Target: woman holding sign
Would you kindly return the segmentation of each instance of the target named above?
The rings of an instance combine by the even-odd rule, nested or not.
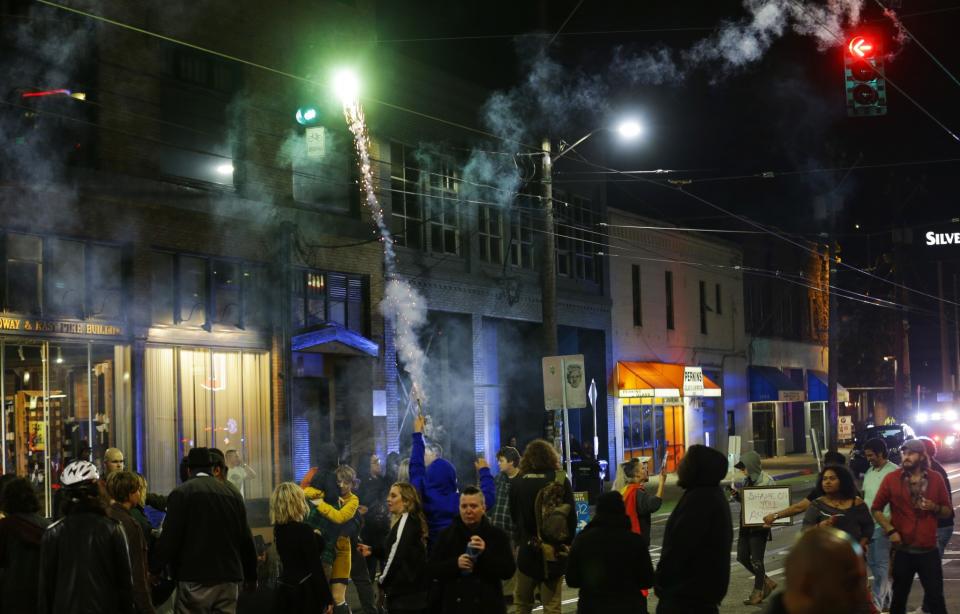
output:
[[[830,465],[822,469],[817,483],[824,495],[814,500],[806,512],[803,522],[803,531],[818,526],[832,526],[847,533],[863,547],[865,552],[874,530],[873,519],[866,505],[858,495],[852,474],[845,466]]]
[[[770,529],[762,526],[744,526],[742,513],[737,543],[737,559],[754,577],[754,587],[750,595],[743,603],[747,605],[759,605],[778,585],[765,574],[764,560],[766,545],[770,537]],[[762,471],[760,455],[753,450],[741,455],[741,460],[734,466],[743,472],[746,477],[742,487],[771,486],[775,483],[770,475]],[[740,493],[736,488],[732,488],[732,497],[737,501],[742,503]]]

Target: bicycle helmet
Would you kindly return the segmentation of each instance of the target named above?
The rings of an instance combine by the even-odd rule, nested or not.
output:
[[[99,480],[100,476],[98,471],[95,465],[85,460],[80,460],[69,463],[61,474],[60,481],[64,487],[72,486]]]

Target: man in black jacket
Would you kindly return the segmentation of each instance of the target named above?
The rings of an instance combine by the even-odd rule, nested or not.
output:
[[[560,467],[560,458],[553,446],[545,440],[539,439],[528,444],[520,461],[520,475],[512,482],[509,495],[511,516],[514,522],[514,542],[519,546],[517,580],[514,602],[516,614],[532,614],[535,591],[539,591],[545,614],[561,614],[561,593],[563,574],[543,579],[543,568],[535,568],[533,559],[528,561],[524,550],[532,550],[529,544],[531,540],[539,537],[536,516],[536,498],[541,489],[554,482],[563,482],[563,503],[568,508],[567,525],[568,539],[563,543],[553,545],[559,550],[568,549],[573,540],[576,527],[576,508],[570,481],[564,477]]]
[[[502,596],[502,581],[511,578],[515,569],[509,538],[505,531],[493,526],[485,514],[484,494],[477,488],[472,486],[463,489],[460,498],[460,516],[439,535],[428,564],[429,575],[438,580],[442,590],[442,614],[506,614],[506,609]]]
[[[729,504],[718,484],[727,474],[728,462],[723,454],[711,448],[698,444],[689,447],[678,468],[678,483],[685,491],[668,520],[665,530],[660,560],[656,572],[656,593],[659,600],[656,614],[716,614],[728,588],[733,531]]]
[[[252,590],[256,585],[257,561],[255,545],[247,521],[243,499],[235,487],[215,476],[214,466],[219,459],[206,448],[194,448],[188,453],[187,462],[191,478],[172,492],[167,501],[167,513],[157,547],[161,561],[170,565],[178,584],[176,614],[216,612],[235,612],[241,581]]]
[[[86,461],[74,461],[67,466],[61,475],[62,509],[64,517],[50,526],[43,535],[41,542],[38,613],[47,614],[79,614],[89,612],[108,612],[120,614],[133,614],[134,606],[131,570],[126,539],[120,524],[107,516],[106,503],[100,496],[99,473],[94,465]]]

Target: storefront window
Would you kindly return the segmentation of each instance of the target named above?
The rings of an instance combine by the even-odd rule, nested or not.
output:
[[[9,338],[0,342],[0,358],[2,365],[3,416],[1,436],[3,443],[3,471],[29,477],[43,495],[47,513],[54,513],[50,489],[66,464],[77,459],[89,460],[102,467],[103,452],[110,447],[119,447],[128,456],[133,454],[132,429],[132,398],[130,380],[130,347],[126,345],[56,342]]]
[[[252,467],[251,478],[244,483],[244,494],[247,499],[268,497],[272,489],[272,459],[269,381],[269,354],[265,352],[238,352],[174,347],[150,346],[145,351],[146,438],[146,474],[152,492],[168,492],[176,486],[179,460],[193,447],[216,447],[223,451],[236,450],[244,463]]]

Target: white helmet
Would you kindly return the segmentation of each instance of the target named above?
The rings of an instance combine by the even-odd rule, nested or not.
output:
[[[82,460],[78,460],[67,465],[60,477],[60,481],[63,486],[71,486],[80,484],[86,482],[93,482],[99,480],[100,476],[96,466],[88,461]]]

